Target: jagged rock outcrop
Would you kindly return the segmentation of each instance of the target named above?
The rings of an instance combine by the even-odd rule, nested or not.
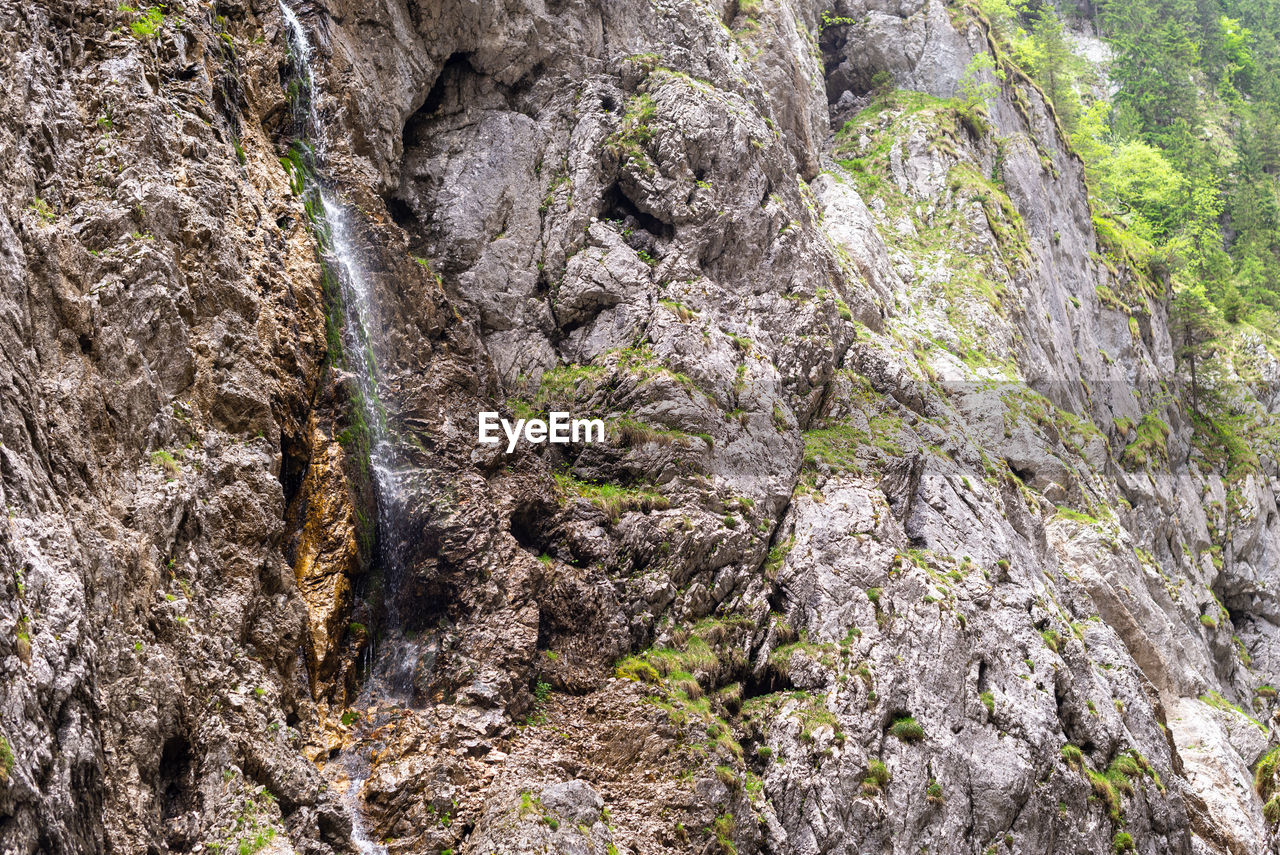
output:
[[[822,4],[789,0],[302,4],[293,9],[316,49],[304,72],[276,3],[242,2],[136,11],[79,4],[1,7],[3,216],[3,381],[0,661],[0,851],[183,852],[245,842],[251,850],[435,852],[1106,852],[1254,853],[1276,846],[1250,771],[1270,745],[1275,653],[1276,461],[1236,479],[1196,444],[1182,408],[1160,271],[1136,269],[1096,234],[1083,174],[1041,92],[1012,66],[985,109],[951,101],[972,57],[995,48],[979,12],[939,0]],[[327,241],[339,215],[377,311],[378,399],[394,449],[395,490],[373,477]],[[558,408],[608,421],[605,443],[504,450],[475,443],[476,413],[494,409],[525,417]],[[324,135],[313,167],[336,209],[319,212],[299,193],[307,133]],[[1277,366],[1259,345],[1258,401],[1271,401]],[[314,104],[317,127],[298,126],[300,100]]]

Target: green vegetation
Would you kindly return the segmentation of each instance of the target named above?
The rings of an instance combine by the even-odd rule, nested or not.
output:
[[[1246,713],[1242,708],[1229,701],[1214,689],[1199,697],[1199,700],[1222,712],[1238,714],[1266,733],[1267,728],[1264,724]]]
[[[1124,424],[1123,434],[1127,438],[1132,435],[1132,439],[1121,452],[1120,461],[1128,468],[1135,469],[1150,465],[1158,465],[1168,459],[1167,442],[1170,432],[1169,426],[1153,412],[1148,412],[1135,426],[1124,420],[1117,420],[1117,428]]]
[[[925,212],[918,207],[914,197],[897,186],[891,162],[898,147],[923,134],[940,154],[954,156],[976,136],[985,133],[985,103],[999,78],[983,59],[970,68],[969,94],[965,100],[940,100],[921,93],[904,91],[880,96],[836,134],[834,157],[844,171],[838,175],[854,182],[865,199],[873,197],[885,204],[884,218],[891,222],[910,222],[911,228],[892,235],[894,244],[915,258],[949,271],[946,277],[931,278],[930,285],[956,336],[948,341],[930,341],[928,347],[943,347],[976,372],[1011,379],[1017,374],[1009,353],[993,354],[987,345],[990,320],[1004,312],[1009,298],[1006,285],[1011,269],[1021,269],[1031,261],[1026,225],[1007,194],[999,175],[987,175],[961,160],[950,168],[947,183],[950,195],[944,204]],[[980,206],[997,244],[997,252],[975,250],[972,244],[974,205]],[[923,374],[935,381],[926,349],[914,348]]]
[[[1061,756],[1071,771],[1083,773],[1090,783],[1093,793],[1092,797],[1105,805],[1109,815],[1113,821],[1119,822],[1123,812],[1123,795],[1133,795],[1135,783],[1150,779],[1160,792],[1164,792],[1164,786],[1155,770],[1141,754],[1132,748],[1118,753],[1103,773],[1090,768],[1081,750],[1074,745],[1068,744],[1061,749]]]
[[[736,830],[735,820],[732,813],[725,813],[717,817],[714,821],[712,828],[714,835],[721,852],[725,855],[737,855],[737,850],[732,838]]]
[[[993,693],[989,691],[980,693],[980,700],[987,709],[989,713],[994,713],[995,703]]]
[[[863,792],[869,795],[874,795],[883,791],[891,779],[891,775],[884,763],[877,759],[872,759],[869,764],[867,773],[862,782]]]
[[[1096,798],[1105,805],[1109,815],[1113,821],[1119,821],[1123,811],[1122,799],[1112,781],[1104,774],[1085,767],[1084,771],[1093,791],[1092,798]]]
[[[905,742],[917,742],[925,739],[925,732],[915,718],[908,715],[903,715],[896,718],[891,724],[888,730],[889,734]]]
[[[1254,783],[1256,791],[1263,800],[1272,801],[1274,796],[1280,795],[1280,780],[1277,780],[1277,772],[1280,767],[1280,747],[1273,747],[1256,763]]]
[[[562,497],[585,499],[601,510],[610,521],[616,523],[624,513],[635,511],[647,513],[654,510],[666,510],[670,505],[669,500],[653,489],[624,487],[613,484],[601,484],[579,480],[565,472],[556,472],[554,477]]]
[[[135,10],[132,6],[122,5],[118,8],[121,12],[132,13],[134,16],[129,25],[130,32],[137,38],[143,40],[153,37],[164,24],[165,18],[163,10],[157,6],[152,6],[142,10]]]
[[[742,761],[743,751],[724,715],[746,710],[742,702],[742,686],[739,681],[746,672],[748,663],[742,645],[755,627],[755,621],[744,616],[706,617],[689,627],[679,626],[672,629],[672,645],[652,648],[619,660],[615,668],[616,677],[651,684],[656,688],[648,701],[663,710],[675,725],[704,731],[707,739],[693,746],[698,753],[719,756],[737,764]],[[779,695],[751,699],[757,706],[779,700]],[[802,718],[820,716],[821,710],[802,713]]]
[[[1084,513],[1063,505],[1058,505],[1056,511],[1056,515],[1080,523],[1087,525],[1097,525],[1099,522],[1096,518]]]
[[[1264,446],[1274,446],[1280,435],[1269,416],[1223,386],[1257,377],[1252,353],[1260,343],[1273,354],[1280,350],[1280,187],[1280,0],[1113,0],[1097,5],[1091,22],[1114,52],[1105,72],[1073,54],[1063,21],[1053,5],[1012,0],[975,0],[979,12],[991,22],[990,54],[980,55],[964,74],[957,110],[979,115],[996,87],[1027,116],[1029,89],[1039,89],[1085,168],[1098,246],[1096,259],[1112,271],[1113,282],[1098,284],[1098,298],[1105,307],[1126,314],[1133,338],[1142,338],[1142,319],[1155,301],[1171,297],[1170,327],[1177,359],[1190,376],[1190,409],[1200,463],[1224,473],[1230,485],[1256,469]],[[1125,431],[1121,463],[1135,470],[1167,463],[1168,426],[1153,411]],[[878,175],[878,151],[860,153],[854,176]],[[904,117],[917,107],[898,95]],[[1048,170],[1054,163],[1035,139]],[[971,132],[976,123],[962,115]]]
[[[55,212],[48,202],[37,196],[33,200],[28,207],[44,224],[52,224],[56,222],[57,216]]]
[[[15,756],[11,746],[8,740],[4,735],[0,734],[0,780],[8,781],[11,773],[15,764]]]
[[[152,464],[163,469],[166,474],[170,479],[174,479],[180,476],[181,472],[181,467],[176,457],[170,452],[163,450],[159,450],[152,453],[150,459]]]
[[[525,721],[527,725],[539,725],[546,722],[546,713],[545,709],[552,690],[551,684],[540,679],[535,685],[533,693],[533,702],[531,710]]]
[[[991,54],[983,52],[975,55],[968,65],[960,81],[960,87],[963,95],[958,110],[962,122],[978,137],[984,135],[987,129],[986,119],[989,102],[1000,93],[1000,85],[1007,79],[1005,71],[997,66]]]
[[[764,573],[767,578],[772,581],[776,579],[778,573],[794,545],[795,539],[793,535],[785,541],[772,546],[767,555],[764,567]]]
[[[1113,851],[1119,853],[1133,851],[1135,847],[1132,837],[1128,832],[1120,831],[1114,835],[1112,843]]]
[[[610,434],[624,447],[637,447],[651,443],[664,446],[673,446],[692,447],[696,445],[694,439],[702,439],[709,447],[715,443],[709,435],[693,435],[677,430],[653,427],[628,417],[623,417],[614,422],[609,423]]]
[[[823,31],[830,27],[847,25],[857,23],[856,19],[850,17],[834,15],[830,11],[824,10],[821,15],[821,19],[819,25],[819,30]],[[753,0],[758,8],[760,0]]]
[[[653,168],[647,153],[647,146],[653,136],[650,124],[657,114],[657,104],[649,93],[642,93],[628,98],[624,115],[619,129],[610,137],[607,143],[608,150],[624,163],[634,162],[646,172],[651,172]]]
[[[818,463],[823,463],[838,471],[860,471],[858,460],[858,450],[867,444],[869,438],[866,433],[848,425],[842,425],[830,428],[809,431],[804,434],[804,459],[806,464],[814,465]]]
[[[831,728],[835,737],[838,742],[843,742],[844,736],[840,728],[838,720],[828,709],[822,697],[805,698],[806,703],[799,707],[796,713],[801,723],[801,739],[806,742],[813,742],[818,728],[825,726]]]
[[[1269,823],[1273,825],[1280,824],[1280,794],[1272,796],[1264,805],[1263,810],[1264,819]]]
[[[1229,0],[1214,4],[1198,4],[1192,0],[1113,0],[1101,6],[1097,22],[1116,55],[1109,72],[1119,88],[1112,103],[1093,100],[1096,82],[1093,69],[1072,55],[1061,21],[1051,5],[978,0],[983,12],[991,19],[1002,58],[1041,88],[1078,153],[1084,160],[1096,210],[1106,223],[1098,235],[1108,244],[1120,235],[1149,251],[1132,258],[1157,263],[1174,276],[1176,289],[1199,283],[1214,307],[1233,324],[1240,318],[1242,305],[1278,305],[1280,288],[1263,270],[1274,269],[1280,252],[1280,212],[1275,205],[1277,149],[1274,144],[1280,89],[1272,77],[1280,62],[1275,46],[1280,29],[1276,0]]]
[[[629,656],[615,667],[615,675],[621,679],[627,679],[642,682],[657,683],[662,679],[662,675],[653,665],[641,658]]]
[[[250,795],[246,796],[238,813],[233,819],[231,825],[222,831],[222,839],[205,842],[205,848],[215,853],[233,852],[237,855],[254,855],[270,845],[277,835],[272,809],[276,798],[262,787],[258,787]]]
[[[1046,629],[1040,633],[1042,638],[1047,646],[1056,653],[1060,651],[1062,644],[1062,638],[1059,632],[1053,629]]]

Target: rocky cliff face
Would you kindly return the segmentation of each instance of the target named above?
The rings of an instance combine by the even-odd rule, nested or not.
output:
[[[279,5],[258,1],[139,9],[78,3],[0,6],[3,319],[0,556],[0,852],[663,852],[1276,852],[1267,762],[1277,657],[1275,461],[1242,474],[1191,439],[1167,324],[1166,283],[1096,234],[1081,170],[1040,91],[1011,66],[988,110],[962,110],[953,99],[974,55],[999,53],[975,10],[939,0],[825,4],[789,0],[309,4],[292,7],[315,52],[301,58]],[[395,449],[396,490],[372,474],[357,355],[344,343],[331,220],[307,201],[303,171],[335,199],[377,312],[377,399]],[[606,443],[503,451],[474,442],[477,411],[527,416],[558,408],[607,420]],[[1269,401],[1280,371],[1259,342],[1250,399]]]

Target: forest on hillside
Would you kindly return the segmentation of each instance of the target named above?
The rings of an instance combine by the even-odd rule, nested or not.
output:
[[[1280,305],[1280,282],[1276,274],[1280,250],[1280,209],[1277,205],[1277,172],[1280,168],[1280,4],[1270,0],[1106,0],[1088,12],[1113,53],[1106,79],[1099,79],[1094,66],[1073,54],[1069,31],[1080,26],[1080,9],[1059,12],[1047,3],[982,0],[981,9],[1014,58],[1039,84],[1055,106],[1060,123],[1086,165],[1098,215],[1126,233],[1121,238],[1141,261],[1172,273],[1180,288],[1206,297],[1228,325],[1246,321],[1271,324],[1270,314]]]
[[[1149,297],[1168,300],[1179,365],[1190,381],[1184,403],[1197,428],[1197,444],[1205,458],[1225,463],[1238,476],[1257,467],[1256,449],[1274,442],[1274,430],[1267,412],[1252,402],[1265,395],[1233,393],[1237,381],[1259,381],[1246,354],[1254,346],[1275,353],[1280,339],[1280,4],[1277,0],[1108,0],[1059,8],[1039,0],[979,0],[980,12],[990,23],[992,39],[1012,63],[1036,81],[1054,108],[1063,133],[1085,165],[1095,226],[1107,261],[1132,270]],[[989,69],[970,68],[962,85],[965,100],[979,111],[988,91],[1005,72],[979,55]],[[1109,48],[1109,60],[1098,63],[1085,59],[1076,33],[1096,31]],[[1121,301],[1111,294],[1099,294],[1104,302]]]

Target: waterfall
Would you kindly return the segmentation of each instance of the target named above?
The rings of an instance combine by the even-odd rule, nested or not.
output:
[[[360,262],[354,229],[347,209],[322,179],[327,153],[327,134],[316,107],[312,44],[298,16],[282,1],[279,6],[288,29],[287,42],[298,73],[289,87],[290,98],[303,128],[303,140],[295,144],[288,160],[294,191],[303,198],[324,268],[331,354],[337,348],[342,366],[354,376],[358,391],[353,402],[359,416],[376,505],[380,538],[386,540],[396,527],[385,511],[400,488],[386,412],[380,395],[379,346],[382,327],[372,283]],[[343,760],[349,783],[341,799],[352,820],[352,841],[362,855],[386,855],[387,849],[369,838],[360,806],[360,793],[369,771],[357,752],[345,752]],[[395,552],[383,548],[385,573],[385,557]],[[334,319],[333,303],[339,308]],[[404,656],[397,649],[395,660]]]
[[[306,99],[305,133],[310,149],[303,146],[302,158],[309,154],[313,163],[294,162],[295,189],[305,197],[311,196],[320,205],[308,204],[318,242],[327,265],[339,279],[342,317],[341,343],[347,369],[356,377],[360,393],[360,408],[368,430],[369,459],[375,490],[380,497],[395,495],[398,487],[385,411],[379,393],[379,359],[378,334],[382,328],[370,281],[360,264],[347,211],[335,198],[333,192],[321,181],[318,173],[325,165],[327,152],[325,128],[318,115],[314,99],[313,49],[297,15],[282,2],[280,6],[289,30],[290,45],[305,77],[299,94]]]

